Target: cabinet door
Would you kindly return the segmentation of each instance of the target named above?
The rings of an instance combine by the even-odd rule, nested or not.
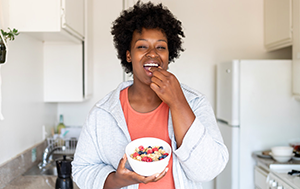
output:
[[[83,49],[82,45],[80,45],[68,42],[45,42],[44,45],[44,102],[76,102],[83,101],[85,97],[84,94],[84,84],[83,55],[82,51]]]
[[[84,39],[85,21],[85,0],[10,0],[6,0],[4,8],[10,10],[5,12],[4,19],[8,26],[12,28],[17,28],[21,32],[25,32],[30,35],[40,40],[45,41],[72,41],[80,44]]]
[[[44,1],[38,0],[9,0],[7,4],[8,7],[3,7],[9,9],[8,13],[3,17],[7,19],[8,25],[12,28],[17,28],[21,32],[56,32],[60,31],[60,18],[61,14],[60,9],[61,5],[60,0],[42,0]]]
[[[266,49],[270,51],[293,45],[292,44],[292,0],[264,0],[264,27],[265,45]]]
[[[293,71],[292,69],[293,77],[293,94],[299,98],[300,100],[300,4],[299,0],[293,0]]]
[[[85,4],[84,0],[62,0],[62,9],[63,13],[62,20],[62,27],[67,30],[70,30],[77,33],[79,35],[83,37],[84,35],[84,25],[85,11],[84,13],[85,8]]]
[[[254,177],[255,187],[258,189],[267,189],[268,187],[267,182],[266,184],[268,173],[268,172],[257,166],[255,166]]]

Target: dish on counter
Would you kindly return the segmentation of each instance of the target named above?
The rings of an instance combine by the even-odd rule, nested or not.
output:
[[[276,146],[274,147],[273,148],[272,146],[271,151],[273,155],[271,156],[290,156],[293,152],[293,147],[289,146]]]
[[[290,160],[292,160],[290,159],[294,156],[293,152],[291,155],[285,156],[276,156],[271,153],[273,152],[270,152],[270,154],[274,160],[276,160],[278,162],[288,162]]]
[[[271,159],[272,157],[270,154],[271,151],[270,150],[267,150],[263,151],[257,151],[253,153],[258,157],[262,158],[266,158]]]
[[[300,161],[300,157],[293,156],[292,159],[296,161]]]

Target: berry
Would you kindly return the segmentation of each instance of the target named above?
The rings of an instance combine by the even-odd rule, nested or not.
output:
[[[139,156],[139,155],[136,151],[133,155],[133,157],[135,157]]]
[[[148,146],[148,148],[153,148],[150,146]]]
[[[143,161],[147,161],[148,157],[146,157],[146,156],[141,159]]]
[[[153,161],[152,158],[148,157],[146,161],[147,162],[152,162]]]
[[[149,154],[153,153],[153,150],[152,149],[148,149],[147,152],[147,154]]]
[[[139,156],[140,155],[144,154],[144,152],[140,151],[138,151]]]
[[[141,151],[145,150],[144,149],[144,147],[142,145],[137,148]]]
[[[155,147],[152,149],[153,151],[154,152],[159,150]]]
[[[159,149],[163,149],[162,145],[161,147],[160,145]]]
[[[169,154],[168,153],[164,153],[163,155],[168,156]]]

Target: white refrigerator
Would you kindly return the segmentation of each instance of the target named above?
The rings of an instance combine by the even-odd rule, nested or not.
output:
[[[227,63],[221,63],[217,65],[217,103],[216,116],[218,121],[218,125],[223,136],[224,142],[228,149],[230,157],[229,161],[223,172],[216,178],[216,189],[254,189],[254,169],[255,161],[252,156],[252,152],[266,150],[277,145],[288,145],[288,141],[293,138],[300,138],[300,102],[295,100],[292,95],[292,64],[291,60],[234,60]]]

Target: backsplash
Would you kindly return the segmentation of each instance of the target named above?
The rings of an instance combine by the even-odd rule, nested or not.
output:
[[[8,183],[17,177],[21,175],[34,165],[37,165],[42,159],[42,155],[47,145],[47,141],[46,140],[40,143],[39,143],[23,152],[2,165],[0,165],[0,189],[4,188]],[[36,159],[33,163],[32,161],[32,149],[36,148]]]

